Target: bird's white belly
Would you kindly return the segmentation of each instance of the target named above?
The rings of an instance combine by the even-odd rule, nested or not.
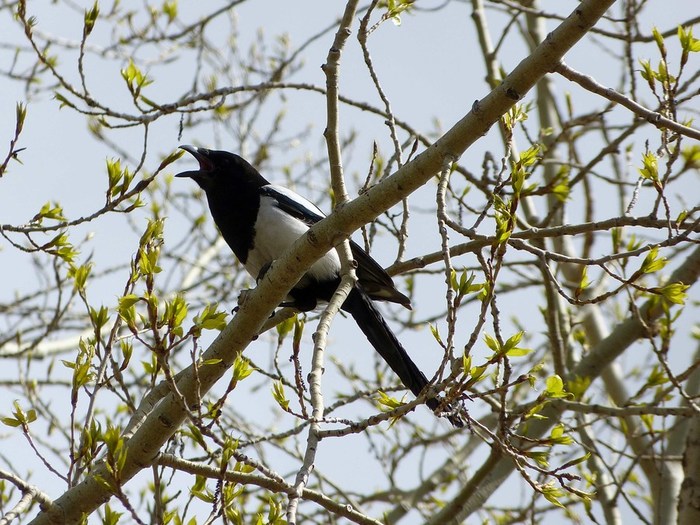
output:
[[[252,249],[249,250],[245,268],[254,279],[258,279],[261,269],[279,257],[291,247],[293,243],[309,229],[307,225],[278,208],[271,197],[262,197],[255,226],[255,236]],[[337,252],[334,248],[328,252],[320,259],[314,263],[306,274],[320,281],[334,279],[339,275],[340,263]]]

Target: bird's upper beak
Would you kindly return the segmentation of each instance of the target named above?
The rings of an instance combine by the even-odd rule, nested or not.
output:
[[[194,178],[203,174],[208,173],[214,170],[214,165],[208,156],[209,150],[203,148],[199,148],[189,145],[183,145],[179,147],[193,155],[199,163],[199,170],[192,170],[179,173],[174,176],[179,177],[185,177]]]

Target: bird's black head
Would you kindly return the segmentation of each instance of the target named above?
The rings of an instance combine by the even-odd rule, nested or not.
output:
[[[199,148],[187,144],[179,147],[192,154],[199,163],[199,169],[177,173],[175,177],[190,177],[205,191],[223,189],[228,186],[243,184],[259,187],[269,183],[260,175],[256,169],[240,156],[229,152]]]

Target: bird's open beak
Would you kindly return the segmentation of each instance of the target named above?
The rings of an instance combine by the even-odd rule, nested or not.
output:
[[[179,173],[174,176],[177,177],[186,177],[193,178],[199,175],[213,171],[214,166],[207,154],[208,150],[201,148],[197,148],[190,145],[184,145],[179,148],[192,154],[199,163],[199,170],[192,170]]]

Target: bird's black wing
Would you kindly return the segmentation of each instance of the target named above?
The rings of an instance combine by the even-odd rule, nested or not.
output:
[[[411,308],[410,299],[396,289],[392,279],[380,265],[356,243],[350,239],[350,244],[353,257],[357,263],[357,275],[359,283],[370,298],[374,300],[388,301],[400,304],[409,309]],[[284,187],[273,185],[267,185],[260,188],[261,194],[275,199],[279,208],[299,220],[310,226],[325,218],[325,214],[311,202],[292,191]]]
[[[276,201],[279,208],[292,216],[310,226],[318,222],[324,218],[325,214],[316,206],[313,203],[289,189],[284,187],[270,184],[260,188],[261,195],[271,197]]]

